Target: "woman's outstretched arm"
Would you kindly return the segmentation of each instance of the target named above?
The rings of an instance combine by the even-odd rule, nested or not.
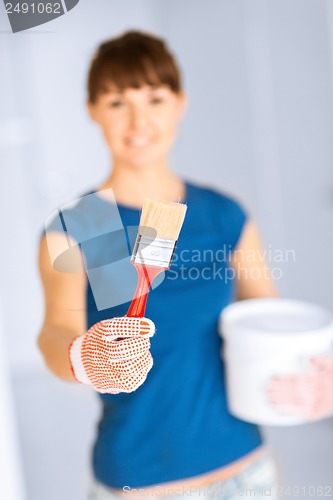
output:
[[[72,373],[68,354],[69,346],[74,339],[86,331],[85,291],[86,287],[86,276],[84,269],[82,255],[75,242],[71,242],[74,249],[67,261],[62,264],[63,269],[56,270],[51,260],[49,249],[50,244],[55,249],[61,249],[64,245],[68,246],[68,240],[64,241],[64,235],[56,232],[42,238],[39,253],[39,269],[45,295],[45,318],[38,339],[38,345],[47,366],[55,375],[66,381],[75,381]]]

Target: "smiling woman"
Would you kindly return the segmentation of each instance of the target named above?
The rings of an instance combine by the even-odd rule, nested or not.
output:
[[[121,176],[129,174],[126,182],[131,182],[131,169],[141,167],[159,177],[161,186],[166,184],[168,192],[173,191],[172,201],[176,201],[185,194],[182,187],[175,175],[170,175],[167,156],[173,144],[179,122],[184,114],[186,98],[182,90],[180,73],[173,57],[168,51],[164,42],[155,37],[136,32],[129,32],[121,37],[102,44],[97,51],[91,65],[88,77],[88,109],[91,117],[100,127],[113,158],[113,175],[101,188],[111,187],[117,192],[118,200],[131,205],[141,205],[142,195],[138,196],[137,202],[119,191],[118,174],[121,169]],[[161,197],[166,198],[165,191]],[[145,183],[149,182],[147,177]]]
[[[277,296],[277,291],[269,275],[252,281],[242,270],[257,267],[263,276],[264,260],[246,261],[246,252],[261,253],[260,237],[240,203],[226,194],[187,182],[172,171],[168,158],[186,107],[186,99],[175,60],[162,40],[144,33],[130,32],[101,45],[92,62],[88,79],[88,108],[90,116],[101,130],[112,159],[109,177],[87,197],[62,211],[59,221],[51,221],[47,233],[53,243],[79,243],[75,257],[80,265],[84,260],[89,279],[82,273],[63,273],[53,267],[49,256],[46,238],[41,239],[40,268],[46,296],[45,322],[39,338],[40,348],[50,369],[62,379],[73,382],[78,378],[88,384],[102,376],[107,379],[101,395],[103,414],[98,430],[93,455],[94,482],[91,499],[109,500],[136,488],[144,489],[145,494],[179,496],[178,492],[190,487],[192,495],[214,497],[233,499],[250,489],[260,496],[269,490],[274,499],[275,470],[257,427],[233,417],[227,410],[223,364],[220,356],[221,342],[218,332],[218,318],[221,310],[237,297],[243,298]],[[112,302],[113,289],[121,290],[120,296],[132,297],[133,291],[125,266],[119,270],[124,259],[105,263],[105,255],[111,245],[116,252],[123,247],[119,222],[125,227],[138,225],[141,207],[146,197],[166,201],[182,201],[189,206],[175,254],[174,261],[161,286],[151,292],[147,313],[157,326],[158,334],[155,339],[153,322],[146,318],[151,327],[149,335],[127,336],[128,330],[119,332],[119,339],[107,349],[96,349],[92,358],[82,355],[81,347],[92,342],[103,347],[112,318],[126,315],[128,303]],[[131,367],[129,378],[140,380],[140,386],[133,392],[112,393],[112,388]],[[105,291],[104,308],[97,307],[95,299],[101,289]],[[104,238],[91,239],[92,230],[97,235],[109,235],[108,244]],[[222,279],[229,267],[233,269],[232,278]],[[154,359],[154,365],[143,362],[148,357]],[[128,329],[132,318],[125,318]],[[224,249],[227,258],[220,259]]]

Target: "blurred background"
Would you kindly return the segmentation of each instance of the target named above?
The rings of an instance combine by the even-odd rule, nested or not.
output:
[[[89,0],[81,0],[73,10],[52,22],[24,32],[12,34],[4,5],[0,5],[1,76],[0,137],[1,172],[0,193],[2,243],[0,250],[0,474],[4,500],[84,500],[89,476],[90,450],[99,413],[98,399],[91,390],[60,382],[46,370],[35,343],[43,316],[43,300],[37,269],[37,252],[39,236],[47,216],[52,210],[102,182],[109,170],[109,158],[99,133],[88,118],[85,106],[85,84],[89,61],[97,45],[105,39],[131,28],[147,30],[165,37],[180,63],[190,104],[173,157],[174,168],[188,179],[224,190],[240,198],[260,226],[266,250],[294,251],[295,259],[277,264],[282,269],[278,285],[283,296],[308,300],[333,310],[332,282],[333,151],[333,2],[329,0]],[[308,486],[333,486],[333,419],[327,419],[315,424],[280,428],[262,427],[279,465],[282,485],[306,486],[306,490],[295,497],[315,498]]]

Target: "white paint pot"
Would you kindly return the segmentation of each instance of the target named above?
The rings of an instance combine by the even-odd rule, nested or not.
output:
[[[333,353],[333,316],[331,312],[314,304],[296,300],[275,298],[264,298],[237,302],[227,307],[222,311],[220,319],[220,332],[223,339],[222,356],[225,361],[228,405],[231,414],[243,420],[264,425],[290,425],[306,423],[306,418],[288,415],[272,405],[267,396],[267,388],[273,376],[296,374],[311,368],[309,362],[313,356]]]

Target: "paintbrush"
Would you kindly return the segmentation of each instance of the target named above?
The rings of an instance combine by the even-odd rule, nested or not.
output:
[[[169,269],[176,246],[180,231],[182,227],[187,209],[186,205],[174,202],[163,202],[147,199],[143,204],[139,228],[132,255],[131,262],[137,270],[138,274],[138,284],[131,304],[127,314],[128,317],[143,317],[144,315],[150,286],[155,277],[162,272]]]

